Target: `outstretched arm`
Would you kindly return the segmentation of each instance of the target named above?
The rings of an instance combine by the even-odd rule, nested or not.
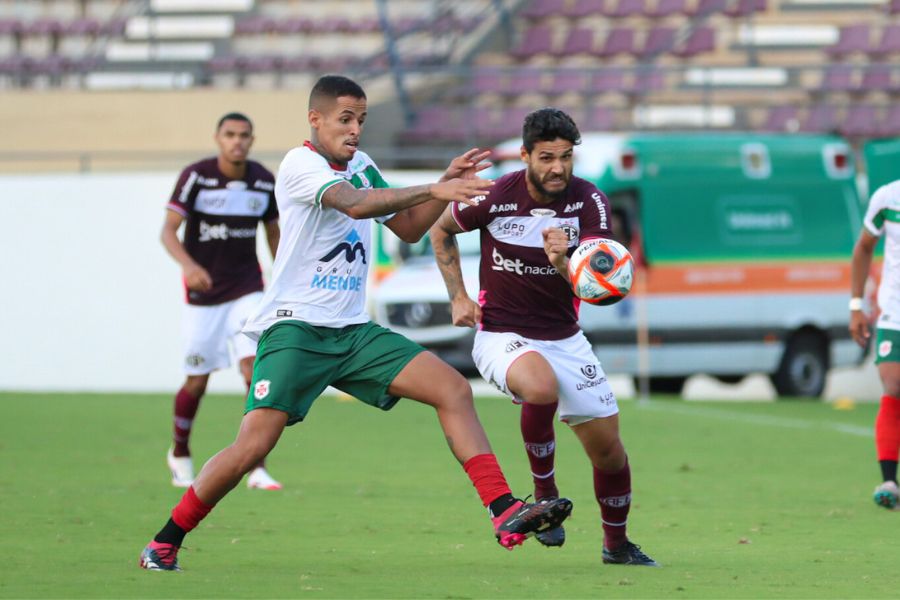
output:
[[[462,272],[458,247],[455,236],[463,230],[453,218],[449,205],[429,231],[431,242],[438,266],[444,280],[451,301],[452,319],[454,325],[464,327],[474,327],[481,319],[481,307],[469,297],[466,290]]]
[[[398,213],[385,223],[398,237],[410,243],[417,242],[434,223],[444,210],[446,203],[439,200],[431,200],[409,208]],[[441,178],[438,183],[448,182],[454,179],[471,180],[476,180],[477,173],[491,166],[491,162],[486,162],[486,158],[490,155],[489,151],[482,152],[477,148],[473,148],[465,153],[454,158]]]

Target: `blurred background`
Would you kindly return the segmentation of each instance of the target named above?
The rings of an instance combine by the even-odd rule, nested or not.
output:
[[[827,135],[827,144],[846,144],[846,176],[854,181],[852,229],[828,264],[849,264],[849,251],[869,189],[866,143],[900,137],[899,0],[0,0],[0,208],[6,233],[2,238],[3,330],[0,389],[169,391],[181,382],[178,339],[182,297],[179,270],[157,241],[165,205],[181,167],[216,152],[212,138],[216,120],[233,109],[252,117],[257,139],[251,156],[275,172],[284,153],[307,138],[306,105],[309,88],[322,73],[339,72],[360,81],[368,93],[370,110],[362,145],[397,185],[433,180],[451,158],[470,146],[491,148],[520,134],[524,114],[550,104],[570,112],[583,131],[635,135],[747,135],[746,140]],[[680,375],[684,397],[775,398],[770,375],[779,367],[777,356],[769,372],[747,378]],[[822,397],[877,400],[881,390],[871,357],[828,372]],[[394,241],[378,238],[386,255],[372,290],[410,255]],[[211,378],[211,390],[241,391],[240,377],[233,372]],[[615,378],[618,393],[634,394],[633,372]],[[882,179],[893,179],[893,157],[887,163]],[[841,280],[843,304],[849,296],[849,282]],[[704,175],[704,164],[696,164],[696,182]]]

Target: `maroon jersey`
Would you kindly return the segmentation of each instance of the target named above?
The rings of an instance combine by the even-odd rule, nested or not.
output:
[[[197,305],[213,305],[223,303],[263,289],[262,276],[256,250],[256,235],[259,221],[269,222],[279,218],[274,195],[274,177],[265,167],[254,161],[248,161],[245,175],[242,180],[229,180],[219,170],[216,158],[208,158],[188,166],[182,171],[167,207],[181,214],[186,220],[183,245],[192,258],[208,271],[213,281],[213,287],[205,293],[186,289],[187,303]]]
[[[475,207],[455,202],[451,209],[454,218],[464,231],[480,229],[481,250],[479,302],[482,308],[481,329],[492,332],[513,332],[532,339],[553,340],[563,339],[577,333],[578,301],[567,282],[549,261],[543,247],[542,230],[548,227],[559,227],[568,235],[570,257],[580,242],[593,238],[612,236],[608,200],[592,183],[577,177],[572,178],[564,197],[549,204],[539,204],[532,199],[526,188],[526,171],[520,170],[497,179],[489,195]]]

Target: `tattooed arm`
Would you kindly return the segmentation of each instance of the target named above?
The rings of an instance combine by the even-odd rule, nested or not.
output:
[[[481,307],[469,297],[466,290],[461,267],[459,251],[456,241],[455,235],[464,232],[451,215],[449,205],[429,232],[432,247],[449,295],[451,302],[453,324],[462,327],[475,327],[481,318]]]

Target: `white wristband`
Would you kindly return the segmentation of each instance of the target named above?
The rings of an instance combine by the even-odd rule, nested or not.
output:
[[[848,306],[850,311],[859,311],[863,310],[863,299],[859,297],[854,297],[849,300]]]

